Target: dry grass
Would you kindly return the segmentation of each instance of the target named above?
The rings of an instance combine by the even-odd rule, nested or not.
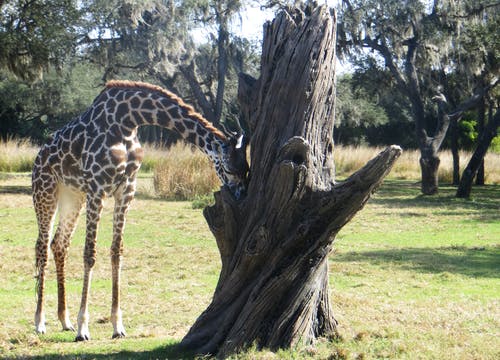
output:
[[[219,186],[220,182],[217,177],[210,161],[198,150],[194,151],[188,146],[179,144],[168,150],[157,148],[146,148],[146,155],[151,152],[150,158],[151,163],[157,163],[152,167],[154,171],[154,189],[157,196],[173,200],[184,200],[206,195],[210,193]],[[335,152],[335,161],[336,169],[338,177],[346,177],[361,167],[378,154],[384,148],[337,146]],[[412,180],[418,181],[420,177],[420,169],[419,162],[420,154],[418,150],[405,150],[389,175],[389,179]],[[486,178],[486,184],[500,184],[500,154],[490,152],[485,156]],[[446,184],[452,183],[453,169],[452,155],[450,151],[442,151],[440,155],[441,163],[439,170],[439,181]],[[471,153],[460,151],[461,173],[469,160]]]
[[[141,168],[141,172],[154,172],[154,180],[152,185],[140,190],[148,195],[173,200],[179,200],[192,199],[209,194],[215,189],[220,186],[220,182],[209,159],[200,151],[184,144],[178,144],[169,149],[157,146],[145,145],[145,156]],[[0,172],[12,173],[23,172],[31,172],[34,160],[39,148],[27,140],[10,138],[6,141],[0,141]]]
[[[30,141],[26,139],[8,138],[6,141],[0,140],[0,172],[24,172],[31,171],[34,159],[38,151],[38,150]]]
[[[184,144],[178,144],[169,149],[145,144],[145,156],[141,169],[142,173],[154,173],[153,182],[140,192],[150,196],[173,200],[190,200],[208,195],[220,186],[220,182],[216,175],[212,164],[202,152]],[[26,140],[12,138],[7,141],[0,141],[0,172],[30,172],[38,149]],[[383,149],[381,148],[342,146],[337,145],[335,149],[335,161],[337,176],[341,178],[349,175],[361,167]],[[391,179],[412,180],[418,181],[420,177],[419,159],[420,155],[419,150],[405,150],[389,175]],[[485,158],[486,176],[486,184],[500,184],[500,153],[488,152]],[[442,184],[452,183],[452,157],[450,151],[442,151],[440,155],[441,163],[439,170],[439,179]],[[469,160],[472,154],[465,152],[460,152],[461,166],[461,172]]]
[[[151,144],[143,144],[142,146],[144,149],[144,156],[143,161],[141,167],[141,171],[148,173],[153,172],[157,164],[170,156],[171,156],[171,151],[167,148],[162,146]]]
[[[372,158],[376,156],[383,148],[344,146],[337,145],[335,151],[335,163],[337,175],[341,177],[347,176],[361,167]],[[420,154],[418,150],[404,150],[402,155],[395,165],[388,177],[389,178],[405,180],[416,180],[420,179],[420,169],[419,162]],[[487,152],[485,159],[486,184],[500,184],[500,154],[491,152]],[[451,183],[453,174],[453,162],[451,152],[447,150],[440,152],[441,163],[439,169],[439,181],[445,183]],[[460,151],[460,171],[462,172],[471,157],[471,152]]]
[[[189,146],[178,144],[172,147],[156,165],[154,169],[154,186],[157,196],[171,200],[181,200],[192,199],[198,196],[203,196],[212,192],[221,185],[210,160],[201,152]]]

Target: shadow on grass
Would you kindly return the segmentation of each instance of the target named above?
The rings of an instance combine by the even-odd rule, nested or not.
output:
[[[194,359],[207,359],[210,357],[202,356],[195,356],[193,353],[187,352],[180,348],[178,343],[159,346],[155,349],[142,351],[139,349],[136,351],[129,351],[129,350],[112,353],[94,353],[90,352],[86,353],[83,349],[82,353],[65,355],[57,354],[48,354],[36,356],[22,356],[22,359],[31,360],[56,360],[93,359],[97,360],[130,359],[138,360],[145,359],[187,359],[185,360]]]
[[[484,247],[472,247],[452,246],[454,247],[432,248],[407,248],[359,252],[351,252],[343,254],[338,254],[332,257],[332,262],[369,262],[376,265],[390,264],[399,266],[403,269],[429,273],[440,273],[444,272],[460,274],[471,277],[496,278],[500,278],[500,246]]]
[[[31,195],[32,191],[31,186],[23,186],[11,185],[7,186],[3,185],[5,186],[0,186],[0,194],[24,194]]]
[[[435,195],[429,196],[422,195],[420,191],[420,184],[413,181],[391,180],[386,180],[374,197],[370,201],[374,204],[395,208],[408,208],[408,214],[412,214],[411,209],[417,207],[425,207],[444,215],[459,215],[467,217],[471,210],[480,214],[479,220],[487,222],[500,220],[500,185],[493,185],[477,186],[473,187],[471,199],[460,199],[455,197],[456,187],[448,185],[440,185],[439,193]]]

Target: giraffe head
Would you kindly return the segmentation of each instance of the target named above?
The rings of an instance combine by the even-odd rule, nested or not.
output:
[[[218,171],[220,177],[224,183],[229,189],[237,200],[246,194],[247,180],[247,176],[249,169],[246,157],[246,152],[247,140],[243,134],[236,134],[232,133],[227,137],[227,141],[223,143],[221,150],[220,163]]]

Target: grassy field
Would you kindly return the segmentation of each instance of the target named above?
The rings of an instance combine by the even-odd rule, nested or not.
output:
[[[236,357],[244,359],[495,359],[500,358],[500,185],[490,185],[474,189],[472,200],[454,199],[454,188],[442,186],[438,197],[419,196],[419,185],[415,181],[390,179],[364,208],[338,235],[330,261],[330,275],[333,306],[339,325],[340,339],[321,340],[314,346],[301,347],[276,353],[252,349]],[[112,327],[109,320],[111,294],[109,248],[111,237],[111,199],[107,204],[99,231],[98,256],[91,289],[90,324],[93,341],[86,343],[73,343],[74,333],[62,332],[56,314],[56,287],[54,263],[50,260],[47,290],[47,335],[39,336],[34,333],[33,318],[35,305],[34,246],[37,230],[29,192],[29,174],[0,174],[0,357],[31,359],[59,358],[76,359],[172,359],[189,357],[176,351],[176,345],[209,302],[217,281],[220,265],[217,248],[199,209],[194,209],[191,202],[174,202],[161,200],[152,195],[153,175],[141,174],[138,196],[129,214],[125,238],[125,255],[122,290],[124,321],[129,337],[121,340],[111,340]],[[67,275],[70,313],[75,324],[80,299],[84,226],[81,220],[69,252]]]

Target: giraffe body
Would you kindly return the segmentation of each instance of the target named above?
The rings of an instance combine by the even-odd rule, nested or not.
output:
[[[143,151],[137,138],[137,128],[142,125],[156,125],[176,131],[187,141],[196,145],[210,157],[221,180],[238,198],[244,189],[246,174],[248,170],[244,147],[238,147],[236,139],[227,137],[175,95],[161,88],[145,83],[114,81],[109,83],[86,112],[55,133],[53,139],[42,147],[35,161],[32,178],[33,200],[40,232],[36,245],[37,295],[37,307],[35,315],[36,332],[45,333],[44,288],[49,245],[54,255],[58,287],[58,316],[64,330],[74,330],[67,312],[64,280],[65,276],[64,267],[68,249],[82,206],[86,203],[86,234],[84,254],[84,270],[82,296],[79,314],[76,340],[90,340],[88,301],[92,271],[96,258],[97,229],[103,206],[103,200],[107,197],[114,197],[113,238],[111,249],[112,277],[112,295],[111,320],[114,329],[113,337],[125,337],[120,306],[120,272],[123,249],[123,233],[126,214],[136,190],[136,176],[143,158]],[[55,216],[59,210],[59,224],[52,240],[51,234]]]

